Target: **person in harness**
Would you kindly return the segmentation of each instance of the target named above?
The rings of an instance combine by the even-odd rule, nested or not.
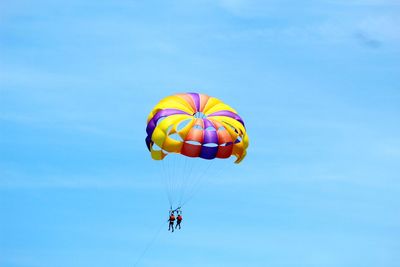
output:
[[[168,231],[170,231],[174,232],[174,222],[175,220],[174,211],[171,211],[169,218],[169,226]]]
[[[179,225],[179,229],[181,229],[181,223],[183,218],[182,217],[180,212],[180,214],[178,213],[176,226],[175,227],[176,230]]]

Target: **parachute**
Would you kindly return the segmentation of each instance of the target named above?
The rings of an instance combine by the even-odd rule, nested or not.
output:
[[[154,108],[147,118],[146,137],[145,141],[152,158],[163,163],[163,167],[166,177],[167,191],[171,207],[175,205],[182,206],[192,194],[201,177],[205,175],[210,168],[211,163],[216,159],[227,159],[235,156],[235,163],[240,163],[245,157],[249,142],[244,122],[236,110],[216,98],[201,93],[180,93],[163,98]],[[211,162],[205,167],[201,166],[206,161]],[[178,202],[174,203],[174,198],[179,194]],[[195,170],[194,165],[200,165],[199,170]],[[190,192],[185,201],[185,191]]]

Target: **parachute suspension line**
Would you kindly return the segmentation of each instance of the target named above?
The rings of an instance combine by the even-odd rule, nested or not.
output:
[[[170,205],[172,205],[171,196],[169,191],[168,178],[169,180],[168,175],[168,173],[165,166],[164,160],[162,160],[162,164],[163,174],[164,174],[162,178],[162,179],[164,183],[164,188]]]
[[[169,160],[169,164],[170,176],[170,190],[172,202],[172,207],[175,203],[175,182],[176,178],[175,173],[175,162],[176,160],[175,155],[171,154],[170,153],[170,158],[166,160]]]
[[[167,178],[168,182],[168,193],[170,197],[170,206],[174,207],[176,203],[178,190],[179,190],[179,184],[181,180],[180,171],[181,168],[179,166],[181,165],[180,161],[182,161],[181,157],[177,154],[171,153],[168,158],[165,159],[166,163],[166,167],[168,171],[169,174]]]
[[[177,161],[179,160],[177,155],[171,155],[172,165],[172,177],[171,181],[172,185],[172,192],[173,206],[175,205],[176,199],[177,183],[178,179],[177,174]]]
[[[196,158],[189,158],[179,154],[171,153],[168,158],[164,159],[168,162],[162,162],[164,171],[166,174],[167,194],[169,203],[171,210],[176,209],[183,206],[193,198],[201,188],[206,176],[207,180],[212,179],[217,179],[225,167],[220,166],[219,162],[224,165],[228,163],[228,161],[221,161],[215,162],[212,160],[207,160]],[[217,171],[211,171],[211,167],[215,165],[219,168],[213,168]]]
[[[187,202],[187,199],[192,198],[192,195],[194,195],[194,192],[197,192],[196,188],[203,177],[205,177],[208,173],[208,171],[210,167],[213,163],[215,161],[211,161],[211,160],[209,161],[205,161],[208,163],[204,165],[206,166],[200,166],[201,168],[197,170],[197,171],[194,175],[188,191],[187,193],[185,202]]]
[[[201,187],[201,183],[203,180],[204,179],[199,179],[198,184],[199,185],[190,192],[192,192],[191,194],[182,205],[182,206],[184,205],[192,199],[200,189]],[[213,172],[213,177],[218,177],[222,172],[222,171],[226,169],[226,167],[228,164],[225,160],[224,163],[225,166],[220,166],[216,172],[214,174]],[[202,177],[204,177],[206,175],[212,164],[211,163],[208,167],[207,171],[204,173],[203,173]]]
[[[188,184],[190,180],[190,176],[193,168],[193,165],[191,165],[190,172],[188,171],[190,170],[186,171],[187,162],[188,160],[189,159],[185,158],[185,167],[184,180],[180,194],[179,202],[179,206],[181,206],[183,198],[184,198],[185,192]]]
[[[185,200],[188,196],[188,195],[191,191],[192,190],[195,183],[195,181],[200,172],[202,172],[197,167],[197,165],[195,169],[194,167],[192,173],[191,171],[190,179],[189,179],[183,195],[182,200],[185,201]],[[198,163],[197,159],[195,162],[196,163]]]
[[[172,203],[172,197],[170,187],[171,187],[170,180],[171,179],[170,176],[171,176],[170,173],[169,163],[164,161],[163,159],[163,163],[166,168],[166,170],[167,174],[165,178],[167,185],[167,190],[169,198],[170,206]]]
[[[150,241],[146,246],[142,252],[137,259],[133,267],[136,267],[139,263],[148,250],[154,242],[155,242],[161,231],[163,226],[165,225],[165,221],[163,221],[159,228],[153,237]]]
[[[171,167],[172,173],[171,180],[172,202],[172,206],[176,205],[175,204],[176,194],[176,180],[177,182],[176,172],[177,166],[176,168],[177,163],[176,165],[177,160],[177,156],[173,154],[169,155],[171,156],[170,161],[171,159]]]
[[[186,192],[187,184],[189,184],[192,179],[194,173],[196,168],[195,167],[196,160],[194,159],[189,158],[189,170],[184,176],[184,178],[181,190],[180,191],[178,204],[179,204],[180,207],[182,203],[182,199],[184,198]]]
[[[180,207],[182,197],[184,190],[185,185],[187,182],[187,174],[186,170],[187,164],[187,157],[183,157],[182,160],[183,162],[184,160],[184,165],[182,170],[181,177],[182,177],[180,185],[179,194],[178,207]]]
[[[191,187],[186,186],[192,184],[193,179],[192,178],[196,172],[197,167],[199,159],[189,159],[190,162],[191,160],[190,166],[190,170],[186,177],[187,181],[185,187],[182,191],[182,196],[179,202],[179,206],[181,206],[182,202],[182,198],[183,200],[186,194],[186,189]]]
[[[168,182],[169,186],[168,189],[171,199],[171,204],[173,204],[173,193],[172,189],[173,183],[173,171],[171,165],[172,167],[171,161],[167,161],[168,167],[167,166],[169,175],[168,178]]]
[[[170,163],[166,157],[162,160],[164,163],[168,174],[166,178],[167,184],[167,188],[168,194],[170,198],[170,205],[172,205],[172,201],[171,186],[171,172]],[[169,156],[168,154],[167,158],[168,156]]]
[[[203,171],[198,173],[196,179],[194,179],[193,186],[191,186],[191,189],[188,195],[185,200],[180,206],[183,206],[194,197],[195,194],[199,191],[202,180],[203,182],[203,177],[205,177],[213,164],[213,161],[210,160],[210,161],[206,167],[207,168]],[[221,172],[221,169],[220,170]]]
[[[176,200],[176,205],[178,205],[179,198],[179,194],[181,189],[182,183],[184,177],[182,172],[183,160],[184,157],[178,157],[177,164],[177,171],[176,175],[177,179],[176,184],[176,196],[175,194]]]

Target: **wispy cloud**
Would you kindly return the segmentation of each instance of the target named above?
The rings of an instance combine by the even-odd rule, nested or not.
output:
[[[384,43],[393,44],[400,44],[400,27],[397,26],[400,25],[400,17],[394,12],[389,12],[385,14],[379,13],[372,15],[367,15],[360,19],[355,22],[355,28],[360,32],[368,39],[375,39],[379,40]]]
[[[307,1],[297,5],[290,4],[285,5],[280,1],[261,1],[223,0],[219,2],[222,8],[234,16],[242,17],[251,20],[255,18],[257,27],[250,29],[243,29],[232,32],[230,38],[253,38],[269,40],[273,41],[299,43],[351,43],[355,40],[362,45],[371,48],[378,48],[385,44],[396,45],[400,43],[399,17],[396,11],[400,6],[398,1],[371,0],[359,1]],[[279,21],[285,18],[285,23],[279,23],[273,27],[267,22],[267,26],[260,26],[262,20],[272,21],[276,20]],[[362,6],[366,6],[375,5],[381,7],[375,10],[367,9]],[[304,16],[310,17],[307,21],[299,19]]]
[[[370,5],[377,6],[400,6],[400,3],[396,0],[324,0],[325,2],[338,3],[342,5],[363,5],[372,6]]]
[[[371,48],[377,48],[381,47],[382,43],[379,40],[371,38],[369,35],[361,31],[354,33],[354,36],[360,43],[361,44]]]
[[[133,174],[130,177],[125,174],[115,173],[104,174],[96,176],[94,175],[74,175],[72,174],[68,176],[52,175],[47,174],[45,175],[39,175],[35,174],[30,176],[19,172],[11,171],[2,171],[0,174],[0,188],[14,188],[43,189],[105,189],[103,190],[112,189],[141,189],[150,188],[162,190],[162,183],[152,183],[152,178],[146,177],[149,179],[140,179]]]

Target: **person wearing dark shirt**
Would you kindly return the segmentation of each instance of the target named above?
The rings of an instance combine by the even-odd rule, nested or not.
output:
[[[181,229],[181,223],[183,218],[182,218],[181,214],[178,214],[177,218],[177,222],[175,228],[176,229],[179,225],[179,229]]]

